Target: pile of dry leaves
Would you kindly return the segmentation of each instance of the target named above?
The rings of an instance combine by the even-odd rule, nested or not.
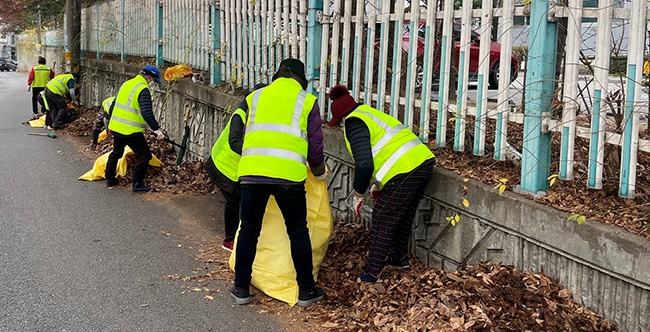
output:
[[[528,198],[572,214],[584,215],[588,220],[595,220],[608,224],[612,224],[622,227],[631,232],[650,239],[650,166],[650,155],[642,151],[638,153],[637,166],[636,194],[634,199],[625,199],[618,196],[620,165],[620,149],[608,143],[605,148],[603,167],[603,190],[587,189],[589,149],[589,141],[579,137],[575,143],[575,157],[574,180],[564,181],[558,178],[549,189],[546,196],[537,198],[529,195]],[[521,183],[521,167],[512,161],[495,161],[493,151],[489,151],[482,157],[472,155],[470,138],[467,139],[465,152],[453,151],[453,141],[449,142],[443,148],[431,146],[436,156],[436,165],[454,172],[462,176],[495,186],[503,179],[507,180],[506,185],[508,190],[512,190],[514,186]],[[559,154],[561,142],[561,133],[553,133],[551,143],[551,176],[559,173]],[[508,132],[508,142],[520,152],[522,147],[523,125],[509,123]],[[468,116],[468,136],[474,132],[474,119]],[[486,136],[486,148],[493,146],[494,137]],[[447,138],[454,139],[453,126],[448,126]],[[493,132],[494,120],[489,120],[487,132]]]
[[[203,169],[205,162],[200,161],[184,162],[179,165],[175,164],[177,154],[173,145],[167,142],[156,140],[154,135],[148,135],[147,140],[152,153],[165,165],[161,167],[149,167],[147,183],[154,191],[175,194],[203,194],[213,192],[216,187],[210,180],[207,174]],[[89,144],[93,124],[100,108],[78,108],[79,117],[65,128],[60,131],[77,137],[87,137]],[[124,186],[131,186],[132,168],[136,156],[128,156],[128,166],[126,176],[118,179],[119,185]],[[110,137],[97,145],[93,151],[100,155],[111,151],[113,147],[113,141]]]
[[[325,290],[327,298],[316,305],[297,311],[256,291],[253,292],[253,304],[267,307],[262,311],[296,316],[319,329],[331,331],[616,331],[616,327],[590,310],[579,305],[573,300],[571,291],[562,287],[553,279],[541,273],[524,273],[511,267],[491,263],[469,266],[459,271],[449,272],[428,268],[412,257],[410,270],[385,268],[380,282],[374,284],[357,282],[356,278],[363,266],[367,248],[368,232],[361,224],[339,222],[335,224],[333,237],[320,271],[318,283]],[[170,275],[165,278],[181,281],[199,283],[194,289],[210,292],[206,285],[209,280],[221,280],[232,281],[232,272],[228,269],[225,252],[216,246],[199,251],[199,258],[205,261],[207,273],[188,276]]]

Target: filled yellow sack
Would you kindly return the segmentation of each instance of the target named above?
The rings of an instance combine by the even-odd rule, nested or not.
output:
[[[270,197],[264,217],[261,233],[257,245],[257,251],[253,266],[252,283],[257,289],[274,298],[287,303],[292,306],[297,303],[299,290],[296,281],[296,274],[290,252],[290,244],[283,217],[274,198]],[[320,266],[326,253],[332,233],[332,217],[327,189],[325,181],[316,180],[310,171],[305,185],[307,205],[307,221],[312,249],[313,274],[316,281]],[[230,268],[234,271],[236,257],[237,235],[234,248],[229,260]]]
[[[96,160],[92,169],[80,177],[79,176],[79,180],[92,181],[101,180],[105,178],[105,172],[107,160],[110,153],[109,151],[101,156]],[[121,176],[122,177],[126,175],[127,167],[127,159],[126,157],[133,154],[133,151],[126,145],[123,156],[118,160],[116,171],[116,177]],[[162,166],[162,162],[154,155],[152,155],[152,159],[149,161],[149,165],[156,167]]]
[[[37,119],[31,120],[29,122],[30,127],[35,128],[43,128],[45,125],[46,114]]]

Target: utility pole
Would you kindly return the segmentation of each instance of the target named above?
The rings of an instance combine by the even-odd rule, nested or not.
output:
[[[41,16],[40,5],[37,5],[38,12],[37,23],[37,42],[40,46],[42,43],[42,27]]]
[[[81,47],[80,46],[81,22],[81,0],[66,0],[66,28],[68,40],[67,41],[68,48],[66,51],[66,71],[72,73],[76,73],[79,71]]]

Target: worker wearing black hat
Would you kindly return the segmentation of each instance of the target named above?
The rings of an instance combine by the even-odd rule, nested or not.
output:
[[[137,159],[133,172],[132,187],[132,192],[147,192],[151,190],[144,182],[148,164],[153,156],[149,148],[144,133],[147,126],[153,130],[159,140],[163,140],[165,136],[154,116],[153,111],[151,94],[149,86],[153,82],[161,83],[159,71],[155,66],[146,66],[132,79],[127,81],[121,86],[109,112],[109,121],[108,128],[112,133],[114,140],[114,147],[107,160],[105,175],[107,188],[112,189],[116,184],[116,171],[117,163],[124,153],[124,148],[128,145],[134,153]]]
[[[413,132],[399,121],[391,116],[364,104],[356,102],[345,86],[337,85],[330,90],[332,120],[327,124],[334,126],[344,122],[344,135],[347,148],[355,163],[353,186],[352,205],[357,215],[361,216],[360,210],[370,183],[374,182],[371,191],[377,200],[373,210],[369,249],[366,264],[359,276],[360,281],[375,282],[380,278],[384,264],[405,268],[409,266],[408,255],[408,245],[413,221],[418,206],[433,172],[434,156],[428,147],[421,142]]]
[[[246,304],[250,301],[249,290],[253,265],[266,207],[270,196],[274,197],[284,219],[290,243],[291,256],[296,273],[296,280],[299,290],[297,305],[308,306],[323,298],[323,292],[314,282],[311,243],[307,226],[307,213],[305,183],[307,176],[307,163],[316,178],[324,181],[325,173],[320,113],[316,96],[305,91],[307,84],[303,63],[296,59],[285,59],[280,64],[271,84],[248,95],[246,99],[248,110],[241,158],[239,162],[238,175],[241,186],[241,224],[236,246],[235,275],[234,286],[231,293],[237,304]]]
[[[37,99],[40,93],[45,90],[46,85],[50,79],[55,78],[55,73],[50,67],[46,66],[46,59],[43,57],[38,57],[38,65],[33,67],[30,71],[28,78],[28,91],[32,91],[32,109],[34,118],[37,118],[39,116],[38,107],[38,103]],[[45,113],[47,111],[41,106],[41,113]]]

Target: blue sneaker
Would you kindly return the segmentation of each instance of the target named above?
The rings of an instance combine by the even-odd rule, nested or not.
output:
[[[365,269],[364,269],[357,279],[357,282],[367,282],[374,283],[381,279],[381,271],[378,275],[374,275],[370,273],[365,271]]]

